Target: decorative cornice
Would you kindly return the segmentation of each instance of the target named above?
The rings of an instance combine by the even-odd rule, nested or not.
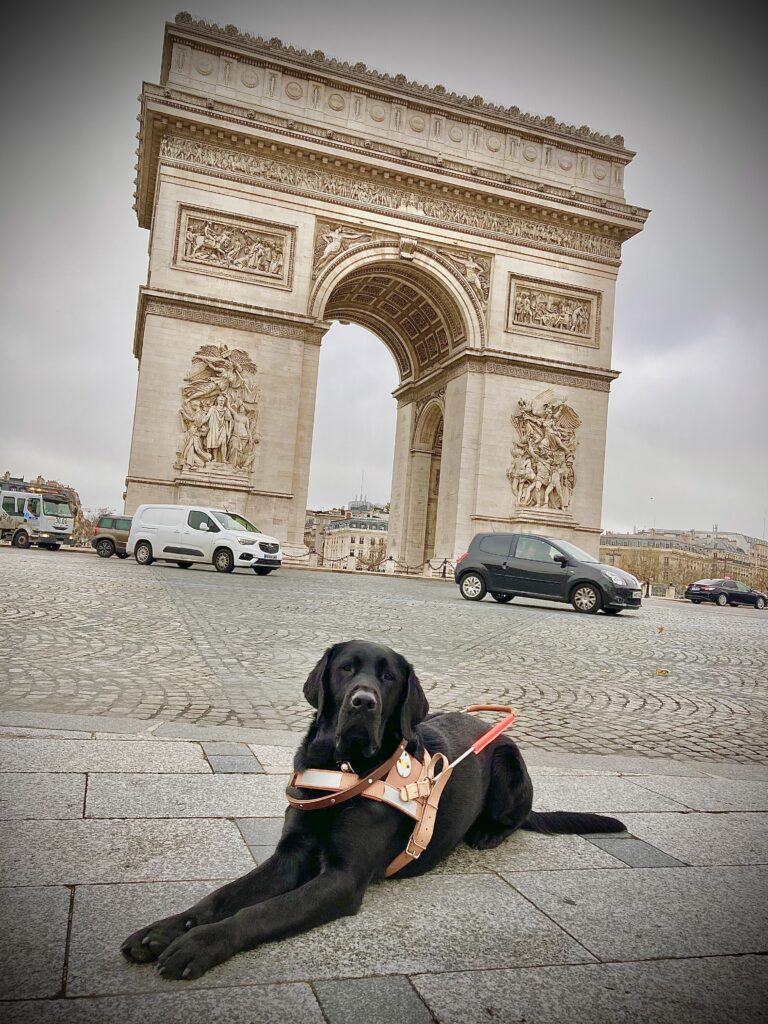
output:
[[[233,485],[225,487],[214,488],[210,483],[203,482],[192,479],[176,477],[165,479],[130,475],[125,478],[125,484],[142,484],[166,487],[191,486],[210,490],[214,489],[223,490],[233,489],[247,491],[250,495],[291,500],[295,497],[292,493],[286,492],[269,491],[240,485]]]
[[[143,344],[144,325],[147,315],[155,315],[197,323],[202,323],[254,333],[288,338],[319,346],[329,325],[320,325],[295,317],[289,320],[283,314],[241,305],[226,306],[204,297],[141,287],[140,291],[134,342],[134,354],[140,361]]]
[[[398,406],[427,397],[450,381],[466,373],[490,374],[507,376],[594,391],[609,392],[612,381],[619,376],[619,372],[611,369],[510,354],[494,350],[480,351],[466,351],[429,376],[417,382],[407,382],[392,393],[398,402]]]
[[[240,44],[259,52],[266,60],[270,57],[300,62],[309,70],[345,76],[364,85],[389,89],[414,98],[421,98],[477,114],[490,115],[514,127],[526,126],[611,148],[626,154],[623,136],[600,133],[584,125],[578,127],[557,121],[554,117],[528,114],[513,106],[506,107],[488,102],[479,96],[470,97],[450,91],[441,85],[432,86],[410,80],[403,74],[392,75],[369,68],[363,62],[353,63],[329,57],[321,50],[309,51],[282,43],[278,38],[267,39],[240,31],[232,24],[225,27],[200,19],[195,19],[188,13],[180,12],[174,21],[181,28],[214,38]]]
[[[337,127],[331,133],[320,125],[302,121],[299,115],[292,117],[252,108],[233,99],[217,97],[215,101],[203,102],[199,95],[189,93],[178,86],[165,87],[144,83],[142,98],[143,105],[150,101],[161,103],[164,107],[198,117],[202,113],[217,120],[253,129],[264,129],[301,143],[320,144],[369,158],[373,155],[378,159],[419,172],[427,172],[431,177],[458,178],[474,186],[487,185],[536,200],[542,199],[601,216],[607,213],[616,215],[638,226],[633,230],[640,231],[651,211],[615,197],[594,195],[553,181],[543,182],[504,170],[475,166],[457,155],[435,154],[403,149],[402,145],[390,144],[380,139],[374,140]]]
[[[176,136],[164,136],[161,143],[161,159],[172,165],[204,167],[226,178],[264,181],[270,188],[331,203],[378,212],[382,211],[401,220],[447,227],[533,248],[565,253],[616,267],[620,263],[621,244],[616,238],[593,234],[556,222],[525,218],[466,202],[439,198],[416,190],[383,184],[362,177],[307,165],[298,161],[281,160],[213,145],[193,139]]]

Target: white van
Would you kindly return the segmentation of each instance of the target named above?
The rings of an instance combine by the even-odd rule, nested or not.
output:
[[[145,504],[139,506],[134,514],[126,547],[127,554],[133,554],[139,564],[148,565],[157,560],[172,561],[182,568],[188,568],[195,563],[213,564],[217,571],[227,573],[238,567],[251,568],[259,575],[267,575],[282,565],[282,554],[279,541],[262,533],[251,523],[239,514],[211,508],[195,506]]]

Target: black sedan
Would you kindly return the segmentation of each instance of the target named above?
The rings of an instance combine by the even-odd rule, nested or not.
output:
[[[765,608],[768,601],[766,594],[748,587],[743,583],[730,579],[703,579],[688,585],[684,597],[696,604],[706,601],[710,601],[722,606],[751,605],[759,610]]]

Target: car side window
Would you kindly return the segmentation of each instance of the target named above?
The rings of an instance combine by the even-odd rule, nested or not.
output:
[[[738,591],[744,593],[748,593],[749,589],[746,585],[740,582],[736,582],[735,586]]]
[[[734,581],[728,580],[721,581],[721,585],[724,589],[733,590],[738,589]]]
[[[480,543],[479,547],[482,552],[499,556],[505,556],[509,555],[511,537],[503,535],[490,535],[483,538]]]
[[[203,523],[207,525],[207,531],[202,532],[219,532],[219,528],[207,514],[203,512],[193,510],[189,513],[188,520],[189,527],[200,530]]]
[[[114,522],[113,518],[109,517],[102,517],[99,523],[100,528],[106,529],[110,529],[114,528]]]
[[[131,519],[116,519],[116,529],[123,531],[130,531],[131,523]]]
[[[5,497],[2,501],[2,506],[4,511],[11,515],[15,515],[15,499],[12,497]]]
[[[550,544],[540,539],[527,537],[519,537],[516,552],[516,558],[521,559],[540,562],[553,563],[556,556],[562,553]]]

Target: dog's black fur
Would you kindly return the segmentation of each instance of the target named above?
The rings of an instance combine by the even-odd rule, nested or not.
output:
[[[386,867],[405,847],[414,826],[412,819],[383,803],[355,798],[336,807],[318,811],[287,810],[283,832],[274,855],[257,869],[219,889],[183,913],[162,920],[132,934],[121,947],[126,958],[137,963],[157,960],[160,972],[167,978],[195,978],[238,952],[309,929],[358,910],[368,885],[383,878]],[[336,768],[345,761],[360,775],[384,762],[404,738],[412,755],[442,752],[451,760],[463,753],[489,726],[462,712],[428,715],[428,703],[411,664],[390,648],[356,640],[329,647],[307,679],[303,693],[318,712],[295,756],[295,769]],[[432,841],[426,851],[394,877],[412,877],[430,870],[462,841],[477,849],[493,848],[519,827],[540,832],[616,832],[625,828],[617,819],[591,814],[531,812],[533,788],[517,744],[503,735],[478,756],[470,756],[456,768],[442,795]]]

